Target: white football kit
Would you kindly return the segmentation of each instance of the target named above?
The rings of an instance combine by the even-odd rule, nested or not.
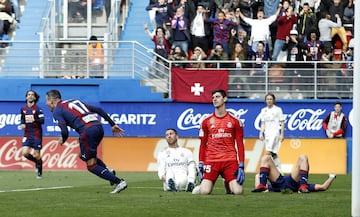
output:
[[[285,121],[284,120],[283,112],[281,108],[275,105],[274,105],[270,108],[266,107],[261,110],[260,116],[261,122],[265,122],[264,136],[266,148],[266,151],[269,151],[273,153],[278,153],[280,146],[281,142],[280,139],[281,121]]]
[[[164,174],[166,178],[163,184],[164,191],[170,191],[168,184],[169,179],[173,179],[175,183],[176,189],[179,191],[183,191],[190,182],[195,184],[196,172],[196,167],[192,152],[188,149],[182,147],[172,148],[169,147],[159,153],[157,158],[158,168],[158,176],[161,180]]]

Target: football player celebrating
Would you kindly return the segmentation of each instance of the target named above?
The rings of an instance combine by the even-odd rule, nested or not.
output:
[[[199,161],[199,175],[202,180],[200,185],[193,189],[193,194],[210,194],[219,175],[223,177],[226,189],[233,194],[238,195],[243,194],[243,184],[245,180],[244,167],[244,155],[243,132],[243,125],[241,121],[226,111],[227,94],[224,90],[220,89],[212,91],[212,101],[216,111],[202,121],[199,133],[200,140]]]
[[[252,190],[252,192],[263,192],[267,191],[280,192],[284,191],[289,190],[293,192],[306,193],[320,191],[326,191],[337,176],[334,174],[329,174],[329,178],[322,184],[309,184],[308,181],[309,166],[308,157],[305,155],[299,155],[296,166],[293,169],[290,175],[284,176],[280,174],[273,161],[270,155],[264,155],[261,160],[260,173],[255,176],[255,189]],[[271,183],[267,186],[267,180]]]
[[[157,158],[158,166],[158,174],[159,178],[163,181],[163,187],[164,191],[181,191],[192,192],[195,185],[196,171],[196,165],[193,156],[192,152],[188,149],[178,146],[178,134],[176,130],[172,128],[168,128],[165,133],[165,138],[168,144],[168,147],[159,153]]]
[[[37,104],[40,97],[34,90],[27,91],[25,96],[26,98],[26,105],[22,107],[20,112],[21,114],[21,125],[17,128],[20,130],[24,130],[24,136],[22,146],[22,152],[24,157],[29,160],[35,163],[35,165],[37,172],[37,178],[40,179],[42,178],[42,161],[40,152],[42,148],[42,124],[44,124],[44,115],[42,110]],[[32,148],[34,151],[32,156],[31,152]]]
[[[80,152],[80,158],[86,162],[88,171],[98,176],[103,179],[107,180],[112,184],[116,184],[115,189],[110,193],[118,193],[127,188],[127,184],[124,179],[116,177],[114,171],[108,168],[102,160],[97,157],[97,148],[103,139],[104,133],[103,127],[101,123],[98,119],[96,113],[105,119],[112,127],[112,133],[119,136],[123,136],[123,130],[118,126],[114,122],[105,111],[101,108],[86,104],[77,99],[62,101],[60,92],[57,90],[51,90],[46,93],[46,104],[49,108],[58,124],[61,130],[61,137],[58,142],[61,145],[67,141],[69,135],[68,126],[74,129],[79,134]]]

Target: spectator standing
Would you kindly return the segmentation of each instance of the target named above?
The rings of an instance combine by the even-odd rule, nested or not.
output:
[[[170,37],[170,32],[165,29],[167,25],[163,24],[165,28],[161,27],[157,27],[155,30],[155,34],[153,34],[149,31],[147,23],[144,23],[144,29],[146,34],[151,38],[154,43],[154,52],[160,56],[156,56],[152,63],[152,71],[154,71],[155,76],[159,77],[164,78],[168,76],[168,71],[166,67],[164,67],[165,61],[159,57],[162,57],[167,60],[170,52],[170,47],[168,41]]]
[[[149,5],[146,8],[147,11],[151,11],[149,10],[155,11],[155,16],[156,26],[159,27],[163,27],[163,24],[168,25],[169,25],[170,18],[174,15],[173,14],[172,8],[170,4],[164,0],[158,0],[157,3]],[[151,13],[153,13],[152,11]]]
[[[207,18],[206,22],[212,25],[213,31],[213,48],[215,48],[217,44],[221,44],[225,52],[228,53],[229,51],[229,44],[230,32],[231,28],[235,28],[238,24],[235,22],[226,19],[225,14],[222,10],[217,13],[217,18]]]
[[[188,27],[188,21],[186,17],[184,15],[184,8],[180,6],[176,7],[176,12],[172,19],[171,19],[170,23],[171,31],[170,29],[171,34],[172,44],[172,48],[177,47],[175,46],[180,46],[182,49],[186,54],[187,56],[189,45],[190,40],[191,42],[191,38],[190,33]]]
[[[347,5],[344,9],[343,20],[343,24],[349,24],[353,27],[354,22],[354,18],[355,12],[354,4],[353,0],[349,0],[348,4]]]
[[[207,17],[205,8],[202,4],[198,4],[195,18],[192,20],[191,25],[192,45],[195,48],[200,46],[202,50],[207,53],[209,48],[209,46],[210,40],[209,42],[210,34],[210,30],[206,24],[205,26],[205,21]]]
[[[257,13],[257,19],[253,19],[246,17],[240,12],[239,15],[241,18],[243,20],[251,26],[251,33],[250,37],[252,38],[252,50],[256,52],[257,50],[257,45],[260,41],[264,42],[269,45],[269,39],[270,34],[269,27],[276,19],[280,12],[281,6],[280,4],[275,14],[267,18],[264,18],[264,11],[260,9]]]
[[[100,78],[104,76],[104,58],[103,47],[102,43],[98,41],[97,37],[93,35],[93,36],[90,37],[90,41],[88,47],[88,56],[90,65],[89,76],[95,78]]]
[[[293,8],[292,6],[289,6],[286,10],[284,15],[277,18],[277,29],[276,38],[273,49],[272,58],[273,61],[276,61],[278,56],[281,51],[283,46],[285,43],[286,37],[289,37],[290,31],[293,27],[293,25],[297,24],[297,18],[294,13]]]
[[[164,191],[182,191],[191,192],[195,186],[196,170],[196,166],[195,162],[193,158],[193,153],[188,149],[179,146],[178,141],[178,134],[176,130],[172,128],[168,128],[165,133],[165,138],[168,144],[168,147],[160,152],[157,157],[158,171],[158,175],[159,179],[163,181],[163,187]]]
[[[17,22],[12,16],[12,11],[13,11],[11,3],[9,0],[0,0],[0,13],[1,15],[0,20],[2,21],[2,25],[0,25],[1,40],[9,40],[9,33],[12,22],[16,24]],[[6,47],[8,44],[3,42],[2,47]]]
[[[156,29],[157,27],[156,16],[156,12],[155,8],[154,10],[149,8],[146,8],[148,11],[149,18],[152,29]],[[156,3],[157,5],[158,0],[149,0],[149,2],[148,7],[151,7],[155,5]]]
[[[313,12],[308,3],[304,3],[302,9],[299,14],[298,18],[298,22],[297,29],[299,33],[299,38],[302,42],[306,43],[307,39],[307,35],[309,34],[310,29],[318,27],[317,26],[316,16]]]
[[[332,35],[332,29],[335,28],[341,27],[341,20],[339,14],[337,14],[335,15],[337,20],[338,21],[334,22],[331,20],[330,19],[330,15],[329,13],[325,11],[326,12],[322,12],[321,18],[318,24],[320,34],[320,38],[319,39],[324,45],[324,47],[329,49],[333,50]]]

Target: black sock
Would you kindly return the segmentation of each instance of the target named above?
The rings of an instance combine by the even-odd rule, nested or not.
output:
[[[31,161],[35,163],[37,163],[38,160],[31,154],[26,154],[28,155],[24,155],[24,157]]]

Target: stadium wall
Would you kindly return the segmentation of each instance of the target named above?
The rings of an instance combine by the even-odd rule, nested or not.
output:
[[[285,139],[281,146],[279,154],[281,158],[283,172],[290,173],[293,167],[296,163],[297,155],[307,153],[311,166],[310,172],[318,174],[327,173],[346,174],[346,139],[340,139],[333,140],[323,139]],[[165,138],[123,138],[105,137],[97,155],[104,160],[108,166],[118,171],[157,171],[157,157],[160,151],[167,147],[167,143]],[[70,137],[65,144],[61,146],[57,144],[58,137],[45,137],[43,143],[42,155],[44,170],[86,170],[85,163],[80,160],[79,156],[79,145],[76,137]],[[21,146],[21,137],[0,137],[0,170],[34,170],[34,164],[22,157]],[[251,173],[258,172],[261,156],[265,154],[264,143],[258,139],[252,138],[245,138],[245,171]],[[189,149],[193,152],[194,158],[198,163],[199,143],[199,139],[195,138],[180,138],[178,144]]]
[[[200,121],[212,112],[214,107],[210,104],[167,102],[95,102],[90,97],[90,90],[82,96],[80,92],[76,89],[65,93],[64,100],[75,96],[103,107],[117,124],[125,130],[125,138],[112,138],[110,127],[103,119],[106,137],[103,142],[102,156],[111,166],[120,171],[152,171],[156,162],[156,155],[166,144],[164,138],[164,130],[169,127],[176,128],[185,146],[193,150],[195,159],[197,159],[197,149],[200,142],[197,138]],[[283,108],[286,122],[285,140],[282,145],[280,153],[285,168],[290,168],[297,154],[304,153],[310,155],[311,173],[325,173],[329,172],[346,173],[351,173],[352,117],[352,101],[343,101],[343,111],[348,117],[348,125],[346,133],[346,139],[327,139],[322,127],[322,121],[329,112],[333,110],[333,101],[301,100],[303,101],[278,101],[278,105]],[[19,95],[17,100],[0,102],[0,169],[32,169],[33,165],[29,164],[21,155],[21,141],[23,132],[16,127],[20,124],[20,108],[24,105],[25,89]],[[39,104],[43,109],[45,115],[44,134],[45,138],[43,145],[47,148],[42,152],[46,157],[46,169],[55,170],[84,169],[84,163],[77,157],[79,152],[76,135],[74,131],[70,133],[72,137],[65,146],[57,147],[56,142],[59,135],[59,130],[52,118],[52,113],[45,107],[44,94],[48,89],[59,88],[63,91],[63,86],[51,85],[35,86],[41,95]],[[261,108],[265,106],[263,100],[228,101],[228,110],[244,122],[244,130],[248,172],[253,172],[259,162],[259,157],[263,151],[263,145],[257,139],[260,126],[259,113]]]

